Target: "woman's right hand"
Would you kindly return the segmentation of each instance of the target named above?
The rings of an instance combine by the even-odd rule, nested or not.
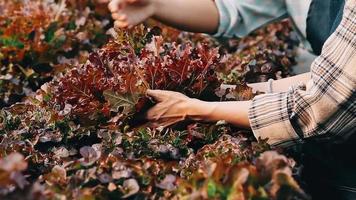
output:
[[[144,21],[148,18],[152,17],[155,13],[156,9],[156,5],[155,4],[156,0],[111,0],[111,1],[108,6],[109,9],[112,14],[112,18],[115,20],[114,24],[116,29],[117,28],[130,28]]]

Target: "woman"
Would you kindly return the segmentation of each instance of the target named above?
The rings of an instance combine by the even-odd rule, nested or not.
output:
[[[304,46],[320,56],[316,58],[311,67],[311,72],[293,77],[266,83],[252,84],[255,89],[269,91],[269,93],[257,96],[251,101],[229,102],[206,102],[189,98],[179,93],[167,91],[150,90],[146,93],[158,102],[147,114],[147,118],[158,125],[167,126],[185,119],[211,121],[223,120],[240,127],[252,129],[256,138],[268,138],[268,142],[273,146],[284,147],[311,142],[316,145],[313,141],[325,141],[328,145],[337,143],[346,144],[356,129],[356,113],[355,98],[356,76],[356,0],[217,0],[213,1],[207,0],[113,0],[108,4],[117,28],[131,27],[150,17],[154,18],[169,25],[188,31],[209,33],[217,37],[242,37],[254,30],[268,23],[288,17],[292,20]],[[356,164],[349,174],[341,174],[347,170],[330,167],[333,177],[324,181],[322,174],[319,180],[317,172],[309,184],[315,191],[322,186],[322,192],[315,192],[314,197],[322,199],[356,199],[356,178],[349,178],[356,174]]]

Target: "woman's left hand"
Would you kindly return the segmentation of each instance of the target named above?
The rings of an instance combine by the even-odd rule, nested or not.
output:
[[[147,112],[147,119],[151,121],[152,125],[156,127],[161,126],[166,127],[187,119],[200,120],[199,117],[193,117],[198,116],[199,112],[199,108],[201,108],[204,102],[197,99],[193,99],[186,96],[182,94],[177,92],[158,90],[148,90],[147,95],[153,98],[157,103],[156,105]]]
[[[222,120],[242,128],[249,128],[250,126],[248,115],[248,110],[251,104],[251,101],[241,101],[219,102],[207,102],[196,99],[190,98],[182,94],[177,92],[158,90],[148,90],[147,95],[153,98],[157,103],[154,107],[149,110],[146,117],[151,121],[153,127],[157,127],[161,126],[166,127],[186,119],[197,121],[205,121],[214,122]]]

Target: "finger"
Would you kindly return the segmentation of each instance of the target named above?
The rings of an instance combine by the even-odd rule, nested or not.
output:
[[[119,6],[120,0],[111,0],[109,4],[108,3],[108,8],[110,11],[111,12],[117,12],[119,8]]]
[[[130,23],[127,28],[128,30],[129,28],[129,30],[134,28],[134,25],[130,25]]]
[[[165,112],[165,110],[163,110],[160,104],[157,104],[157,105],[148,110],[146,114],[146,118],[150,121],[156,121],[160,119]]]
[[[146,91],[146,94],[151,97],[155,99],[156,101],[161,102],[165,100],[166,98],[165,99],[165,94],[163,90],[150,90],[150,89]]]
[[[160,125],[161,127],[166,128],[171,126],[181,121],[177,120],[174,120],[176,121],[169,121],[160,123]]]
[[[147,95],[154,98],[155,99],[161,101],[159,102],[169,99],[171,97],[173,97],[184,96],[184,95],[178,92],[171,91],[165,90],[152,90],[148,89],[146,92]]]
[[[167,108],[162,106],[159,103],[158,106],[155,106],[149,110],[146,114],[146,119],[152,122],[157,122],[174,121],[183,121],[187,119],[187,117],[185,114],[177,113],[172,113],[168,112]]]
[[[108,10],[109,8],[110,12],[117,12],[119,8],[120,0],[112,0],[108,5]]]
[[[186,115],[180,113],[176,113],[168,114],[170,113],[165,113],[159,117],[159,120],[163,120],[176,119],[185,120],[187,118]]]
[[[156,121],[157,117],[156,119],[156,115],[154,111],[150,111],[153,109],[150,109],[146,114],[146,119],[149,121]]]
[[[174,109],[173,110],[171,109],[173,105],[168,102],[162,102],[157,104],[147,111],[146,116],[147,119],[151,121],[157,121],[163,119],[167,120],[170,118],[182,118],[182,115],[178,113],[171,113]]]
[[[111,14],[111,16],[114,20],[118,20],[119,16],[119,14],[118,13],[115,13]]]
[[[114,27],[117,29],[126,28],[128,26],[128,22],[124,21],[118,21],[118,20],[114,22]]]
[[[152,91],[156,91],[157,95],[159,93],[160,95],[165,97],[166,98],[175,96],[173,97],[186,97],[185,95],[179,92],[172,91],[166,90],[150,90]]]
[[[161,127],[166,128],[175,124],[182,121],[180,118],[175,118],[173,119],[174,118],[167,120],[160,120],[152,123],[153,126],[156,127]]]
[[[127,15],[123,14],[121,14],[120,16],[119,14],[118,20],[125,21],[127,21]]]
[[[123,14],[115,13],[114,13],[111,15],[114,20],[125,21],[127,21],[127,16]]]

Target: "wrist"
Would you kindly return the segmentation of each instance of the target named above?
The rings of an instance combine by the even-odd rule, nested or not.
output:
[[[210,121],[210,117],[213,112],[214,111],[216,106],[212,103],[214,102],[208,102],[197,99],[191,99],[188,101],[187,112],[187,118],[192,120],[201,121]]]
[[[149,0],[151,9],[151,17],[155,17],[156,14],[159,9],[161,8],[162,4],[162,0]]]

